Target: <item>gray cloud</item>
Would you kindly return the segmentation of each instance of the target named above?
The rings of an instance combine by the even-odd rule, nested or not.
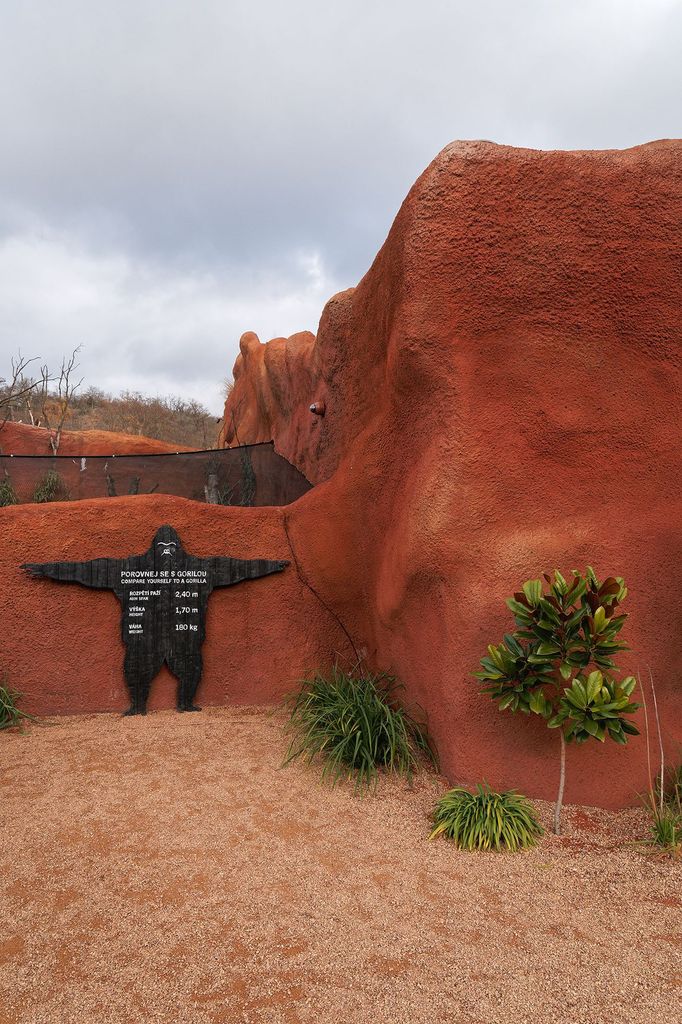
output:
[[[231,368],[240,332],[256,328],[263,337],[315,328],[325,300],[335,289],[355,283],[372,261],[408,188],[437,151],[454,138],[478,138],[543,148],[611,148],[680,134],[682,4],[673,0],[476,0],[422,0],[347,0],[343,4],[162,0],[61,0],[57,5],[44,0],[3,10],[0,41],[0,370],[15,347],[57,358],[74,343],[84,342],[83,363],[89,383],[193,394],[219,409],[218,382]]]

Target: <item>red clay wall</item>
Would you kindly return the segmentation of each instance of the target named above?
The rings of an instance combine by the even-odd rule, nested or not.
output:
[[[193,554],[292,560],[283,524],[284,509],[272,508],[237,508],[206,506],[178,497],[152,495],[0,509],[2,540],[0,547],[0,621],[2,625],[1,671],[7,671],[11,683],[26,694],[23,706],[40,714],[124,710],[129,703],[122,670],[124,649],[120,636],[120,606],[112,592],[29,578],[19,567],[23,562],[78,561],[106,556],[122,557],[146,551],[158,526],[168,523],[176,528],[186,549]],[[283,573],[216,590],[210,597],[203,650],[204,670],[198,701],[211,705],[276,701],[309,671],[330,661],[345,639],[337,624],[299,579],[294,564]],[[149,709],[175,707],[175,681],[165,668],[153,683]]]

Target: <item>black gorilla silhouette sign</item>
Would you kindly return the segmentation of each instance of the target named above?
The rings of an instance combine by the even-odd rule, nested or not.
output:
[[[126,649],[124,664],[125,679],[131,696],[131,705],[125,715],[144,714],[152,680],[165,662],[179,681],[177,707],[179,711],[200,711],[194,702],[202,671],[201,646],[205,636],[205,616],[209,597],[214,588],[229,586],[280,571],[289,565],[289,561],[242,560],[225,557],[199,558],[184,551],[178,533],[166,524],[158,530],[149,549],[145,553],[124,559],[100,558],[84,562],[25,563],[22,568],[34,577],[46,577],[61,582],[70,582],[93,588],[113,590],[122,606],[121,633]]]

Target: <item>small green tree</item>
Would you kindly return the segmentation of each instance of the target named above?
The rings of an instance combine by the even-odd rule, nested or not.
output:
[[[618,682],[613,675],[615,653],[629,649],[617,639],[627,616],[617,612],[627,593],[623,579],[610,577],[601,584],[589,565],[584,575],[573,569],[570,583],[556,569],[553,579],[545,573],[546,593],[541,579],[527,581],[506,603],[514,616],[518,630],[505,636],[501,645],[488,647],[488,656],[481,660],[482,670],[474,675],[487,684],[482,691],[498,702],[499,709],[538,714],[546,720],[548,727],[560,731],[560,781],[555,809],[554,832],[559,835],[565,776],[565,746],[567,741],[582,743],[592,738],[603,741],[608,737],[620,744],[626,744],[628,735],[638,734],[638,729],[622,716],[635,712],[640,705],[629,700],[637,683],[631,675]]]

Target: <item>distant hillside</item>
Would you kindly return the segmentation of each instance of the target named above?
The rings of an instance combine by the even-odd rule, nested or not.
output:
[[[153,398],[134,392],[124,392],[117,398],[92,387],[82,393],[78,393],[71,398],[63,430],[71,432],[94,431],[108,431],[123,435],[139,435],[189,449],[203,449],[216,447],[218,427],[216,419],[201,403],[173,397]],[[12,408],[11,419],[31,425],[31,416],[26,401]],[[34,408],[33,418],[35,426],[41,426],[40,417]]]
[[[63,430],[58,455],[77,455],[81,456],[94,455],[157,454],[181,450],[191,450],[192,446],[184,446],[177,443],[170,443],[140,435],[132,435],[116,432],[92,429],[83,431]],[[42,427],[8,421],[3,425],[0,419],[0,454],[11,455],[51,455],[50,432]]]

